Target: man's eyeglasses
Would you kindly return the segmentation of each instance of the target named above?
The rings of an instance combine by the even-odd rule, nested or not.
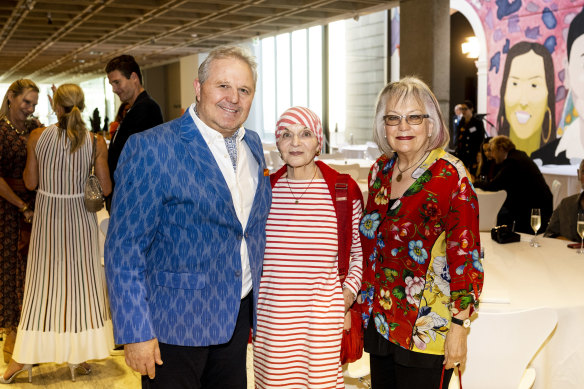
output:
[[[428,118],[431,117],[427,114],[416,114],[400,115],[391,114],[383,116],[383,118],[385,125],[390,126],[396,126],[400,124],[403,118],[405,118],[406,122],[411,125],[418,125],[422,123],[424,118]]]

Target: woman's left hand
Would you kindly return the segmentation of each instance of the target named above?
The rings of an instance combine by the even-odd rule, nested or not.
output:
[[[456,324],[452,324],[446,336],[444,361],[445,369],[450,369],[454,368],[456,364],[460,364],[460,368],[462,369],[466,362],[467,350],[467,343],[468,329]]]
[[[344,288],[343,290],[344,302],[345,309],[345,313],[347,313],[349,309],[353,304],[355,300],[355,296],[353,294],[348,288]]]

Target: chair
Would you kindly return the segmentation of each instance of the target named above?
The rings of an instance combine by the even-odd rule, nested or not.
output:
[[[281,159],[280,154],[278,150],[270,150],[269,153],[270,154],[271,166],[272,167],[271,172],[274,172],[284,165],[284,161]]]
[[[489,231],[496,226],[497,215],[506,198],[507,194],[504,190],[495,192],[477,191],[479,206],[479,231]]]
[[[360,165],[358,164],[329,164],[330,167],[337,171],[341,173],[349,174],[355,181],[359,180],[360,172]]]
[[[528,367],[533,358],[542,345],[554,330],[558,320],[556,311],[550,308],[536,308],[527,310],[508,312],[486,312],[480,311],[477,319],[473,321],[467,341],[468,349],[466,366],[462,373],[462,381],[464,389],[527,389],[532,387],[536,377],[536,370]],[[449,388],[454,389],[458,388],[458,377],[453,374]]]
[[[560,201],[559,197],[559,193],[562,186],[562,183],[555,179],[552,181],[551,192],[553,196],[553,209],[554,209],[558,206]]]
[[[354,384],[349,380],[345,379],[346,388],[355,387],[362,387],[371,388],[370,380],[366,377],[370,375],[370,358],[369,353],[363,352],[362,357],[358,360],[352,363],[347,364],[344,372],[344,376],[355,380]],[[356,383],[360,383],[362,385],[357,386]]]

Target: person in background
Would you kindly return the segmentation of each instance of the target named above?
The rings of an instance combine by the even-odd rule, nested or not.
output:
[[[480,252],[478,201],[467,171],[459,160],[443,150],[448,141],[448,130],[443,120],[437,100],[426,84],[413,76],[389,84],[381,91],[376,105],[374,138],[383,154],[372,166],[369,176],[369,193],[360,227],[364,261],[364,272],[361,297],[366,330],[364,337],[365,351],[370,353],[372,388],[429,389],[447,388],[455,365],[465,365],[470,317],[477,305],[484,278]]]
[[[112,197],[115,190],[115,182],[114,175],[122,149],[130,136],[158,125],[163,122],[162,112],[159,106],[148,94],[142,86],[142,74],[139,66],[133,57],[129,55],[121,55],[109,61],[105,69],[108,79],[113,91],[120,99],[123,104],[129,104],[128,109],[109,144],[108,155],[108,164],[112,186],[112,194],[106,198],[106,209],[110,210]]]
[[[124,344],[126,364],[142,375],[142,388],[246,388],[246,351],[251,328],[254,324],[265,245],[265,227],[271,200],[270,182],[259,135],[243,127],[251,107],[257,82],[257,63],[248,52],[236,46],[226,46],[213,49],[200,66],[198,76],[194,83],[196,100],[182,117],[130,137],[122,153],[115,176],[117,184],[105,246],[105,265],[117,344]]]
[[[517,149],[509,137],[500,134],[489,141],[492,156],[500,167],[497,174],[492,180],[485,182],[474,182],[475,187],[488,191],[506,190],[507,194],[506,200],[498,214],[497,225],[515,226],[515,231],[526,233],[533,233],[530,223],[531,209],[538,207],[541,211],[541,229],[545,231],[553,209],[553,196],[542,174],[536,164],[529,158],[525,152]]]
[[[491,152],[491,148],[489,143],[492,138],[487,136],[483,142],[480,149],[479,153],[477,155],[477,169],[474,175],[474,182],[477,180],[485,181],[489,181],[494,178],[494,177],[498,171],[499,165],[496,164]]]
[[[25,186],[31,190],[38,187],[35,213],[27,266],[23,306],[16,339],[13,357],[0,380],[0,383],[10,383],[20,372],[28,371],[29,383],[32,378],[32,365],[45,362],[68,363],[73,382],[76,372],[89,375],[91,368],[85,361],[106,358],[113,343],[112,325],[108,303],[104,272],[101,262],[96,214],[88,212],[84,205],[84,191],[85,183],[92,161],[93,143],[96,142],[95,173],[101,185],[104,195],[110,194],[111,186],[107,164],[107,147],[102,136],[94,138],[85,126],[82,116],[84,105],[84,94],[80,87],[74,84],[64,84],[57,89],[53,99],[53,107],[59,123],[32,131],[27,144],[27,159],[24,175]]]
[[[584,211],[584,192],[580,193],[564,198],[553,212],[545,232],[544,236],[556,238],[561,238],[580,242],[581,240],[580,236],[577,231],[577,214]],[[581,184],[582,189],[584,189],[584,159],[580,164],[579,168],[577,171],[578,178]]]
[[[461,107],[463,117],[459,122],[457,128],[458,139],[456,145],[456,149],[455,154],[463,163],[466,168],[469,172],[476,172],[477,164],[476,156],[485,137],[485,130],[481,119],[477,118],[474,114],[474,106],[470,100],[465,100]]]
[[[285,165],[270,177],[273,183],[272,204],[266,227],[267,239],[258,303],[258,322],[254,345],[254,375],[257,388],[344,388],[340,351],[343,328],[343,319],[361,287],[362,257],[358,228],[362,212],[362,194],[356,182],[347,176],[344,183],[340,179],[339,173],[320,161],[314,161],[321,151],[323,135],[320,118],[306,107],[291,107],[281,115],[276,125],[276,143]],[[345,185],[342,194],[337,193],[338,185]],[[343,261],[347,263],[348,269],[341,270]],[[346,212],[346,222],[341,217],[340,212]]]
[[[463,117],[462,112],[462,104],[456,104],[454,108],[454,114],[452,126],[453,139],[456,141],[458,138],[458,134],[457,130],[459,123]]]
[[[125,116],[130,107],[131,106],[127,103],[122,103],[118,109],[115,119],[109,125],[108,131],[108,135],[110,140],[113,139],[114,136],[118,128]]]
[[[30,226],[33,216],[35,193],[27,190],[22,179],[22,175],[26,164],[26,143],[31,131],[38,126],[38,121],[29,119],[38,102],[39,89],[33,81],[21,78],[10,85],[4,97],[0,110],[0,258],[0,327],[5,331],[4,350],[4,359],[6,363],[10,360],[16,337],[16,329],[20,316],[23,293]]]

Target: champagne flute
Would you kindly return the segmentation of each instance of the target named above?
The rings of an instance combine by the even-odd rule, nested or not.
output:
[[[577,231],[581,238],[581,246],[580,248],[577,252],[580,254],[584,254],[584,210],[583,212],[582,210],[578,212],[577,223]]]
[[[537,233],[539,229],[541,226],[541,213],[540,209],[536,208],[535,208],[531,210],[531,226],[534,231],[534,236],[530,242],[530,246],[533,247],[540,247],[540,245],[537,241]]]

